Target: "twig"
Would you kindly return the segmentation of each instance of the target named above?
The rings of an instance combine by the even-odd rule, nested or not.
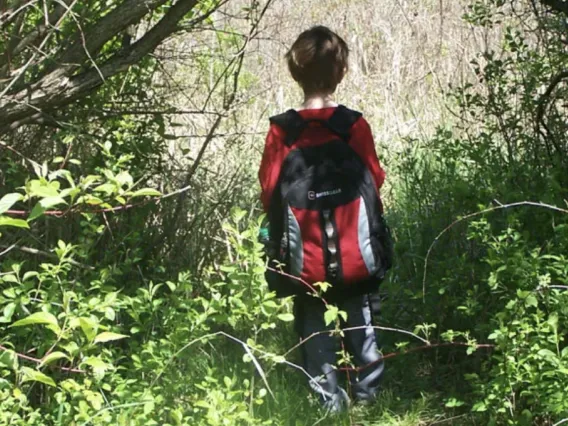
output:
[[[0,15],[0,28],[2,28],[11,22],[11,20],[15,17],[23,10],[38,2],[38,0],[32,0],[18,7],[17,9],[10,12],[7,12]]]
[[[558,0],[541,0],[542,2],[543,3],[549,7],[557,12],[562,13],[566,15],[568,15],[568,4],[566,1]]]
[[[536,113],[537,121],[536,119],[537,126],[541,124],[549,131],[544,120],[544,113],[547,106],[550,100],[550,96],[555,89],[564,79],[568,78],[568,70],[564,70],[555,75],[552,79],[544,94],[539,98],[537,105],[537,109]],[[568,3],[564,3],[567,5],[566,7],[568,8]]]
[[[68,160],[72,150],[73,146],[73,142],[70,142],[64,158],[60,166],[60,170],[64,168]]]
[[[35,363],[40,364],[44,361],[43,360],[19,353],[7,348],[2,345],[0,345],[0,350],[7,351],[5,352],[12,351],[18,357]],[[84,370],[66,367],[58,366],[54,366],[54,367],[63,371],[71,372],[76,373],[85,373],[85,371]]]
[[[373,365],[381,362],[387,359],[395,358],[399,356],[434,348],[447,347],[473,347],[476,349],[491,349],[495,348],[495,344],[483,344],[471,345],[467,343],[459,342],[450,342],[448,343],[439,343],[431,344],[410,349],[405,351],[399,352],[393,352],[382,356],[377,360],[360,367],[345,367],[337,369],[340,371],[354,371],[359,372]]]
[[[432,423],[429,423],[428,426],[431,426],[444,423],[458,419],[466,416],[470,414],[467,413],[465,414],[463,414],[456,416],[439,420]]]
[[[74,13],[71,13],[71,9],[74,5],[74,3],[68,6],[62,1],[57,1],[62,7],[66,8],[69,13],[70,11],[70,16],[76,24],[81,38],[81,42],[85,53],[87,57],[91,63],[98,73],[103,83],[107,82],[103,74],[96,63],[88,49],[84,31],[80,23],[76,17]]]
[[[12,80],[7,86],[0,94],[0,99],[6,95],[12,87],[26,71],[31,64],[37,57],[37,52],[34,52],[30,58],[25,65],[21,68],[19,72]],[[75,4],[78,1],[76,0],[69,6],[69,8],[59,19],[54,26],[55,28],[59,27],[71,9]],[[44,39],[38,47],[38,50],[41,51],[44,45],[47,43],[54,32],[48,33]]]
[[[55,260],[59,260],[58,256],[54,254],[29,247],[13,245],[12,244],[11,248],[19,250],[23,252],[35,255],[39,255],[50,258]],[[72,259],[64,259],[71,265],[85,269],[91,270],[95,270],[95,268],[91,266],[78,262]],[[0,245],[0,248],[6,248],[10,246]]]
[[[30,159],[20,152],[14,148],[8,145],[4,142],[0,141],[0,146],[1,146],[19,156],[25,160],[33,164],[37,164],[32,160]]]
[[[209,10],[205,13],[193,19],[187,23],[183,25],[178,25],[178,30],[190,29],[194,29],[195,25],[206,20],[208,18],[214,13],[219,10],[222,6],[226,4],[230,0],[224,0],[220,1]]]
[[[173,361],[184,351],[191,346],[206,339],[221,336],[223,336],[248,348],[265,355],[273,356],[273,354],[249,346],[244,342],[239,339],[224,332],[221,331],[213,333],[207,334],[190,341],[171,356],[166,364],[153,380],[147,388],[151,389],[157,381],[163,374]],[[319,386],[313,377],[311,377],[307,371],[302,367],[285,360],[282,362],[301,371],[311,380]],[[323,390],[320,385],[320,389]]]
[[[16,248],[16,244],[12,244],[12,245],[7,247],[4,251],[0,252],[0,257],[6,254],[12,250],[12,249]]]
[[[139,402],[122,404],[105,408],[98,411],[90,417],[85,422],[81,424],[81,426],[85,426],[91,422],[91,420],[92,420],[100,414],[105,413],[103,412],[111,411],[122,408],[127,408],[145,405],[146,403],[151,402],[154,400],[150,400],[148,401],[143,401]]]
[[[275,396],[272,391],[270,387],[266,378],[266,375],[260,364],[252,352],[250,347],[245,343],[237,339],[227,335],[230,339],[240,342],[246,352],[250,357],[253,363],[265,385],[273,399],[275,399]]]
[[[529,206],[545,208],[562,213],[568,214],[568,210],[540,202],[523,201],[509,204],[501,204],[497,206],[485,209],[481,211],[466,215],[454,221],[437,235],[430,246],[425,257],[423,279],[423,300],[425,303],[425,296],[427,272],[429,258],[434,246],[443,235],[457,224],[461,222],[493,211],[516,207],[523,206]]]
[[[319,297],[327,307],[328,303],[323,297],[319,296],[318,291],[310,284],[301,278],[284,272],[268,266],[267,265],[266,269],[279,274],[290,279],[292,279],[300,283],[309,289],[314,295],[315,296]]]
[[[387,327],[375,326],[371,326],[363,325],[365,326],[350,327],[341,329],[341,331],[350,331],[366,329],[374,329],[386,331],[391,331],[409,335],[419,340],[429,346],[432,344],[427,340],[420,337],[413,333],[406,330]],[[326,330],[322,331],[313,333],[295,345],[282,355],[285,357],[298,348],[304,344],[309,340],[319,335],[326,334],[332,334],[336,332],[336,330]]]

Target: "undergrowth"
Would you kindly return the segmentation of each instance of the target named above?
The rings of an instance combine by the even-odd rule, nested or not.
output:
[[[27,145],[25,130],[14,135],[1,159],[0,239],[0,425],[435,425],[556,425],[568,418],[568,292],[568,192],[567,157],[565,15],[527,0],[473,1],[465,20],[484,30],[503,23],[502,51],[482,51],[470,62],[477,80],[453,88],[446,104],[456,119],[439,125],[433,137],[407,138],[401,147],[391,147],[384,157],[391,181],[386,213],[396,240],[396,263],[380,290],[382,309],[376,320],[378,339],[387,364],[379,400],[369,407],[356,406],[340,416],[327,416],[309,391],[296,345],[290,299],[278,300],[266,289],[262,248],[256,237],[262,219],[254,203],[252,160],[235,147],[232,153],[244,163],[226,175],[224,151],[187,177],[183,164],[171,167],[163,116],[108,118],[100,126],[68,127],[48,134],[39,152]],[[101,108],[121,97],[125,83],[114,78],[79,111]],[[153,83],[154,61],[140,64],[139,78],[125,86],[139,96]],[[237,44],[232,38],[220,41],[219,51]],[[212,66],[210,77],[224,78],[224,71]],[[340,312],[329,310],[328,320],[337,322]],[[225,87],[235,91],[236,82],[224,79]]]

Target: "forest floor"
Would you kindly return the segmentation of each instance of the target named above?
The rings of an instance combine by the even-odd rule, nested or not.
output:
[[[414,353],[403,354],[386,361],[382,388],[376,402],[368,406],[351,405],[347,411],[338,415],[327,415],[309,388],[305,375],[299,370],[289,365],[279,364],[273,369],[265,371],[274,397],[267,396],[261,405],[250,404],[251,413],[257,418],[272,421],[272,425],[293,426],[416,426],[421,425],[470,426],[481,425],[480,420],[461,399],[468,399],[469,388],[463,378],[455,372],[463,370],[463,366],[434,364],[436,356]],[[242,352],[229,342],[226,347],[222,344],[215,352],[214,362],[209,366],[222,375],[235,378],[237,382],[248,380],[259,387],[261,379],[254,366],[249,363],[247,368],[242,369]],[[291,329],[281,333],[275,333],[273,344],[277,354],[277,348],[290,347],[295,343],[295,336]],[[399,336],[379,332],[378,337],[383,346],[390,351]],[[302,362],[299,352],[295,352],[287,359],[298,367]]]

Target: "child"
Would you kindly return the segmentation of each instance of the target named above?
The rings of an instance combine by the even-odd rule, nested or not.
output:
[[[270,223],[270,242],[277,248],[268,256],[285,265],[281,271],[273,264],[267,271],[267,281],[278,296],[294,295],[295,328],[304,342],[301,347],[306,371],[311,378],[310,385],[330,411],[340,411],[349,404],[349,396],[340,385],[336,368],[339,339],[327,332],[334,329],[335,323],[325,323],[326,302],[336,305],[347,314],[347,320],[341,320],[342,328],[357,328],[345,332],[343,342],[357,369],[349,372],[351,396],[364,403],[372,402],[375,397],[384,366],[377,347],[375,331],[372,327],[369,294],[376,290],[390,264],[389,251],[384,239],[387,233],[382,217],[382,204],[378,194],[386,175],[379,165],[369,124],[360,114],[334,102],[332,97],[348,68],[348,47],[343,39],[326,27],[316,26],[302,33],[286,55],[290,74],[304,91],[304,102],[299,108],[271,118],[259,175],[262,190],[261,199]],[[323,293],[323,300],[313,296],[314,284],[325,281],[331,283],[331,289]]]

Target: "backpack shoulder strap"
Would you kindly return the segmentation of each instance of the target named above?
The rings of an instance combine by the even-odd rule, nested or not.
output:
[[[291,109],[278,115],[273,116],[269,118],[270,123],[278,125],[286,134],[284,143],[288,146],[291,146],[298,138],[302,132],[307,126],[308,124],[295,109]]]
[[[351,128],[358,120],[362,115],[362,113],[350,109],[340,104],[329,119],[326,124],[328,128],[339,136],[347,143],[349,142]]]
[[[340,104],[329,119],[321,123],[347,143],[349,142],[351,128],[362,115],[361,113],[350,109]],[[291,109],[283,113],[273,116],[269,118],[271,124],[276,124],[285,132],[286,136],[284,141],[287,146],[292,146],[306,127],[308,126],[309,122],[302,118],[298,111]]]

